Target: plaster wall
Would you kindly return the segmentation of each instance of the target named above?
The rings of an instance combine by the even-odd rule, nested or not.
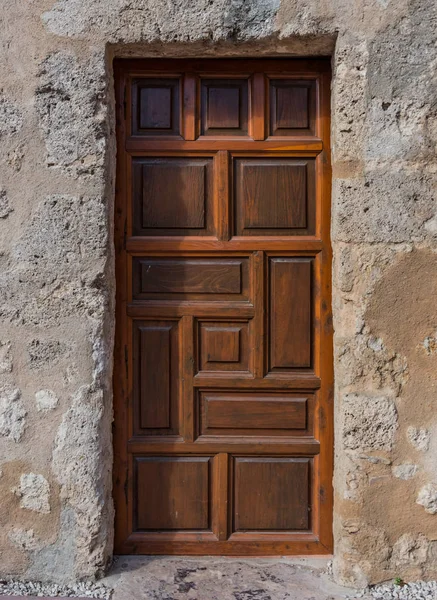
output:
[[[332,124],[333,172],[332,240],[334,253],[333,306],[335,333],[335,576],[338,582],[358,587],[396,576],[407,578],[437,578],[437,301],[437,196],[437,5],[432,0],[180,0],[4,0],[0,16],[0,493],[0,576],[63,582],[101,576],[112,553],[113,510],[111,500],[111,393],[114,298],[112,233],[115,159],[112,59],[117,56],[333,55]]]

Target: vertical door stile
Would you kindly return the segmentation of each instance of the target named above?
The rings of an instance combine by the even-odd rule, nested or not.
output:
[[[192,141],[196,139],[197,133],[196,115],[197,93],[197,77],[191,73],[186,73],[183,82],[183,135],[185,140]]]
[[[254,376],[260,379],[264,377],[266,370],[265,360],[266,352],[266,338],[265,340],[266,325],[265,321],[266,315],[266,294],[265,275],[266,271],[265,264],[265,251],[256,251],[253,255],[253,296],[255,303],[255,315],[252,323],[253,327],[252,338],[253,350],[252,355]]]
[[[227,453],[220,453],[215,456],[214,461],[213,497],[217,499],[215,510],[213,512],[213,517],[212,528],[219,541],[227,540],[228,536],[228,506],[229,502],[228,498],[229,494],[228,471],[228,467],[229,457]]]
[[[265,139],[266,126],[265,87],[266,87],[265,76],[263,73],[256,73],[252,76],[251,89],[251,122],[250,133],[253,139],[261,141]]]
[[[215,156],[214,161],[214,210],[216,221],[217,238],[221,241],[228,241],[230,238],[230,216],[229,193],[229,153],[225,150],[219,150]]]
[[[194,355],[194,320],[192,316],[184,315],[180,321],[181,332],[180,349],[180,372],[181,422],[181,434],[185,442],[193,442],[195,434],[194,427],[195,418],[193,382],[195,358]]]

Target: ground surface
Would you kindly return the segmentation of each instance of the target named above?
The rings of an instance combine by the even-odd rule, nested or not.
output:
[[[172,558],[120,557],[114,566],[113,573],[103,582],[114,588],[113,600],[212,600],[336,600],[351,597],[353,592],[334,584],[326,574],[326,560],[291,560],[212,558]]]
[[[60,598],[75,597],[79,600],[98,598],[102,600],[344,600],[437,600],[437,582],[415,582],[404,585],[387,584],[360,591],[338,586],[332,582],[328,573],[328,561],[324,559],[235,559],[227,558],[118,557],[109,575],[97,583],[81,583],[71,586],[46,585],[35,582],[24,583],[0,581],[0,597],[6,600],[13,600],[26,595],[29,600],[48,600],[55,597]]]

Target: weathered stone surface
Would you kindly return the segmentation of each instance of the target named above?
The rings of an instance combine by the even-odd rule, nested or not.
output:
[[[344,446],[353,450],[391,450],[395,431],[397,426],[397,412],[392,400],[383,396],[363,396],[356,394],[349,394],[344,397],[344,427],[343,432]]]
[[[15,491],[16,495],[20,497],[20,504],[21,508],[30,510],[41,513],[50,513],[50,486],[46,479],[41,474],[27,473],[29,474],[21,474],[19,487]]]
[[[274,26],[274,19],[279,7],[279,0],[257,0],[249,5],[231,0],[219,0],[213,3],[206,0],[200,0],[195,3],[185,1],[166,5],[158,5],[152,0],[118,1],[111,6],[104,6],[97,0],[89,2],[85,11],[81,0],[59,0],[51,10],[45,13],[42,18],[50,31],[62,36],[85,37],[105,33],[109,42],[135,42],[148,41],[171,42],[193,42],[199,40],[222,40],[231,39],[240,40],[261,38],[272,33]]]
[[[60,357],[67,352],[67,345],[62,341],[42,340],[35,339],[28,345],[29,367],[35,370],[49,366],[50,367],[56,365],[59,361]]]
[[[85,385],[78,390],[72,401],[71,407],[65,415],[57,433],[53,453],[53,471],[60,485],[63,499],[72,510],[74,515],[74,523],[72,527],[77,549],[73,574],[91,577],[97,572],[102,575],[108,563],[113,538],[112,527],[112,507],[110,499],[110,491],[109,470],[102,470],[101,465],[111,454],[111,447],[107,437],[101,429],[102,414],[104,410],[103,395],[101,391]]]
[[[55,409],[59,402],[58,398],[54,392],[50,390],[39,390],[35,395],[36,404],[37,406],[37,410],[44,412]]]
[[[407,436],[408,440],[413,447],[418,450],[426,452],[429,448],[430,438],[430,433],[427,429],[421,428],[417,428],[410,425],[407,430]]]
[[[393,553],[391,559],[393,563],[397,566],[404,564],[410,566],[421,565],[426,562],[429,542],[425,536],[421,535],[416,536],[410,533],[406,533],[393,545]]]
[[[107,304],[106,293],[101,284],[105,266],[105,249],[108,242],[108,232],[105,226],[104,205],[101,197],[78,197],[62,195],[52,195],[44,199],[38,206],[19,240],[15,243],[6,267],[0,274],[0,317],[15,324],[54,326],[73,315],[82,320],[89,318],[101,318]],[[67,346],[65,342],[35,340],[28,346],[33,367],[55,361],[55,356],[63,353]]]
[[[19,389],[7,386],[0,390],[0,435],[7,437],[17,442],[19,442],[23,436],[26,424],[25,419],[27,412],[21,399],[21,393]]]
[[[0,138],[3,136],[8,136],[17,133],[21,128],[23,124],[23,118],[22,111],[19,106],[18,103],[9,98],[3,93],[0,90]]]
[[[19,548],[23,549],[27,551],[32,551],[37,550],[41,548],[41,544],[37,538],[36,538],[33,529],[25,530],[21,528],[15,528],[9,532],[8,536],[12,543]]]
[[[403,464],[397,465],[392,467],[392,471],[394,476],[399,479],[408,480],[413,478],[416,474],[418,469],[417,465],[413,464]]]
[[[12,368],[13,364],[12,362],[11,343],[8,339],[7,341],[0,341],[0,375],[12,372]]]
[[[417,504],[423,506],[426,512],[433,515],[437,513],[437,484],[429,483],[420,489],[416,500]]]
[[[105,90],[104,63],[98,55],[84,65],[80,64],[76,56],[71,53],[57,52],[46,58],[41,65],[39,74],[40,84],[36,92],[36,105],[42,129],[45,136],[48,166],[61,168],[77,176],[81,175],[94,174],[96,169],[103,166],[104,147],[106,143],[105,134],[105,123],[106,113],[103,102]],[[72,123],[81,123],[80,127],[72,127]],[[101,126],[97,126],[100,120]]]
[[[7,217],[13,210],[6,192],[6,190],[2,189],[0,191],[0,218],[3,219]]]

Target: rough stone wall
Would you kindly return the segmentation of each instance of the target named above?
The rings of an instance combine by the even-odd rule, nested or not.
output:
[[[437,335],[437,205],[436,201],[437,87],[437,8],[434,0],[182,0],[160,3],[155,0],[5,0],[0,16],[0,321],[0,576],[64,581],[101,575],[111,556],[113,511],[111,501],[111,391],[114,283],[112,237],[115,152],[111,68],[113,56],[331,55],[333,64],[332,136],[333,154],[333,307],[335,331],[336,431],[335,468],[335,579],[355,587],[393,577],[437,577],[437,423],[436,400]]]

